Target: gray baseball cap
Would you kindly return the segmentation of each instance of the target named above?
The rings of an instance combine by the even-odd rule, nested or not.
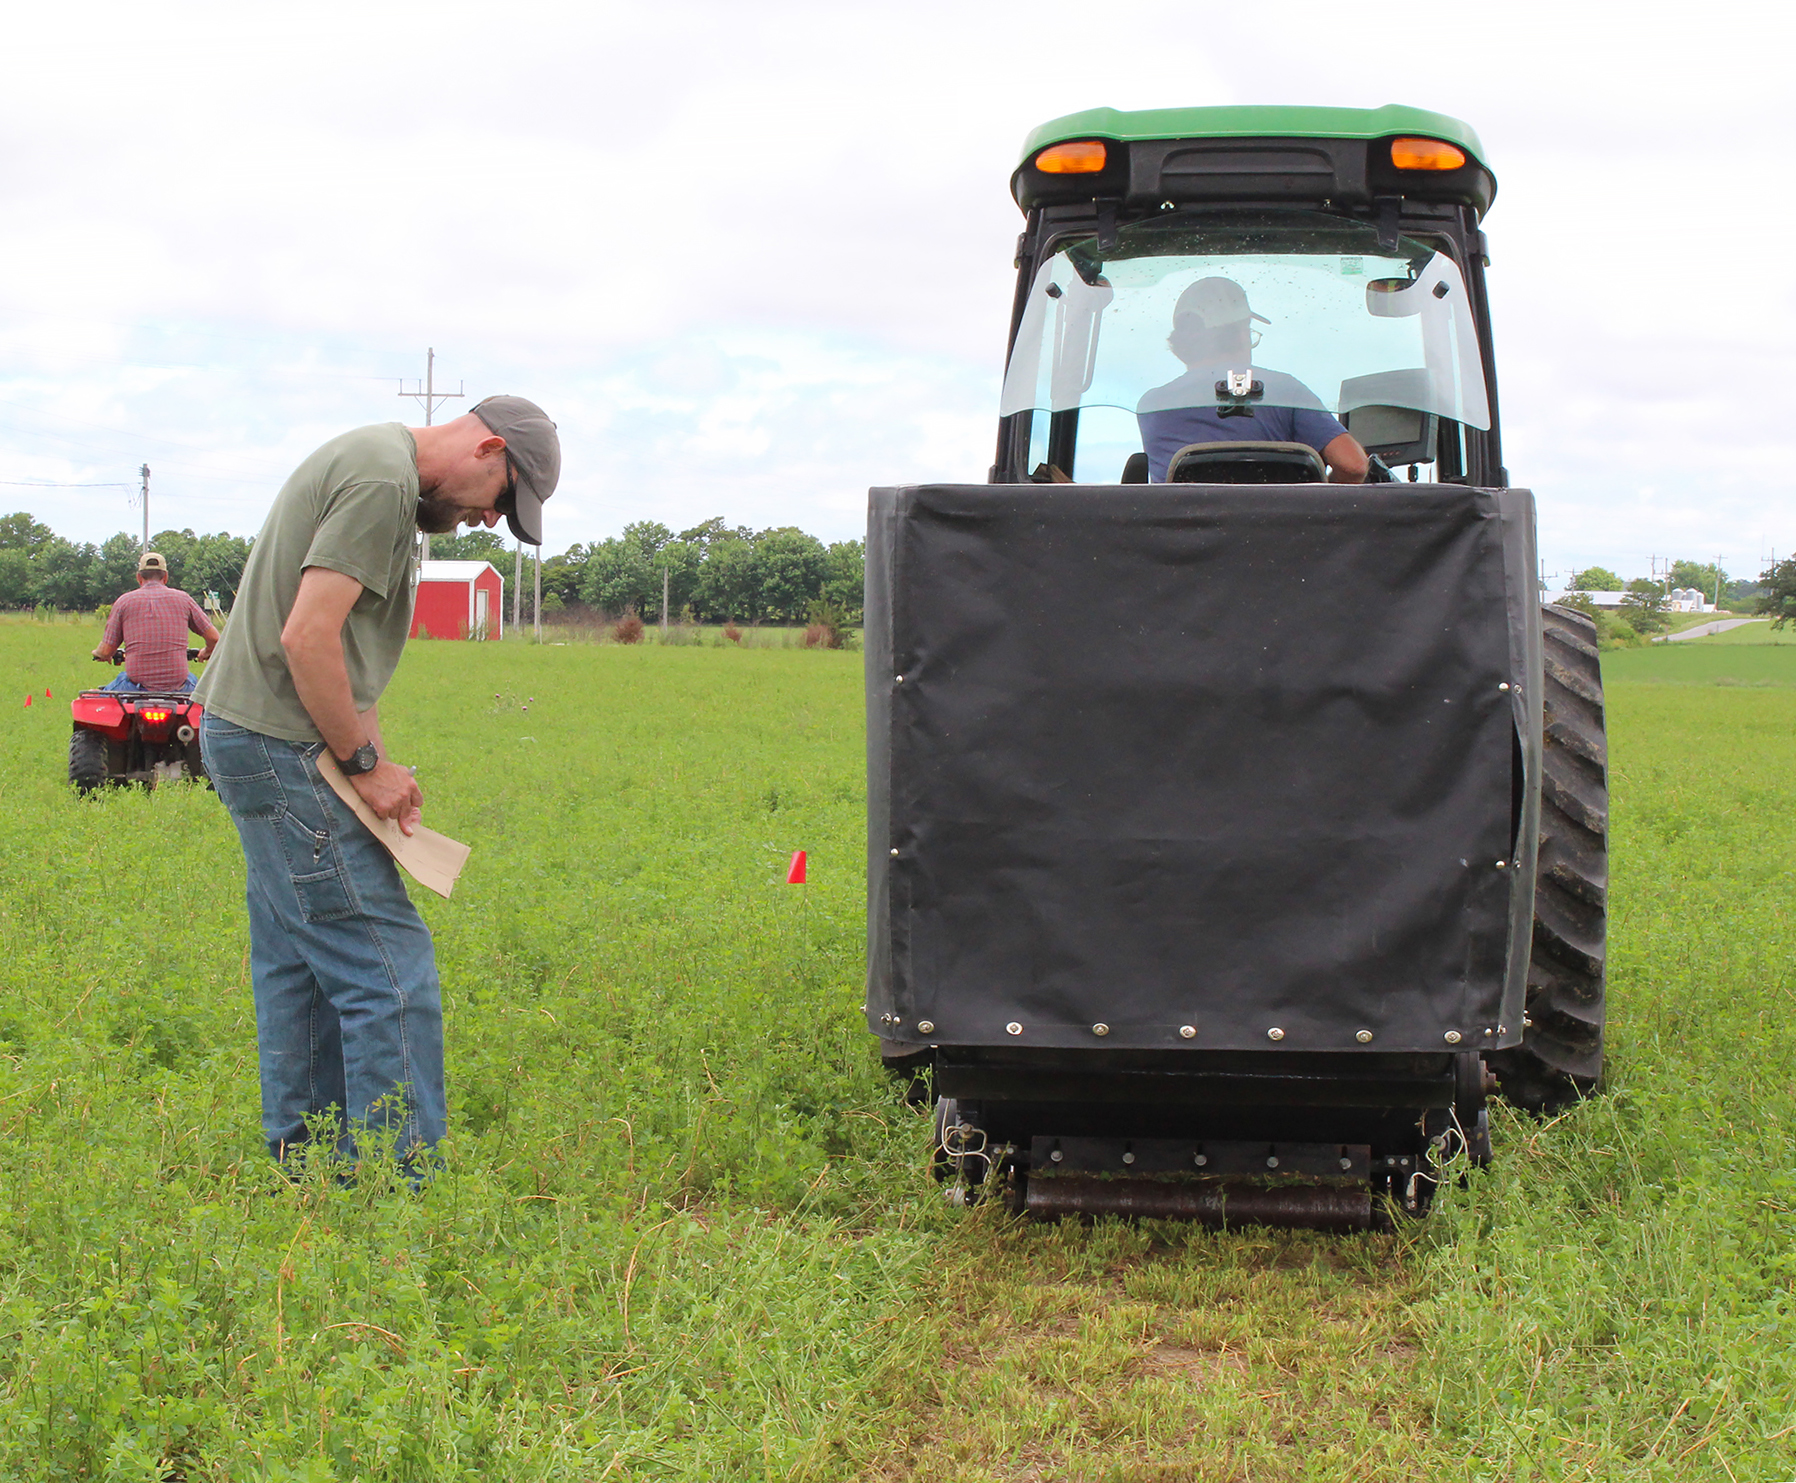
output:
[[[502,395],[487,398],[471,409],[492,432],[506,440],[506,453],[514,474],[516,497],[512,508],[502,510],[514,535],[524,542],[540,546],[542,538],[542,505],[557,487],[562,459],[556,426],[536,404],[521,397]]]

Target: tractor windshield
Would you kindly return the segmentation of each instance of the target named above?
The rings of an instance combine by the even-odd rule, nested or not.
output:
[[[1462,274],[1450,256],[1408,238],[1381,250],[1374,227],[1315,212],[1224,215],[1130,225],[1106,253],[1090,238],[1072,242],[1041,266],[1030,288],[1002,390],[1002,415],[1034,410],[1031,440],[1045,448],[1050,415],[1078,411],[1076,478],[1114,480],[1123,458],[1145,447],[1157,479],[1164,475],[1164,449],[1184,441],[1305,441],[1303,431],[1333,427],[1322,414],[1350,419],[1357,408],[1408,409],[1485,430],[1490,418],[1476,324]],[[1211,429],[1197,436],[1184,427],[1194,419]]]

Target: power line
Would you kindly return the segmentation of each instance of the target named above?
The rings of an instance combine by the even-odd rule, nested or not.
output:
[[[420,401],[424,408],[426,428],[431,426],[434,409],[439,402],[464,397],[463,383],[458,381],[458,391],[454,393],[437,393],[434,389],[434,348],[430,346],[427,350],[427,375],[419,391],[408,392],[404,389],[403,378],[400,379],[398,395]],[[420,562],[430,560],[430,534],[421,532],[419,539]]]
[[[418,390],[406,392],[401,377],[398,395],[420,401],[424,408],[426,427],[431,426],[435,406],[442,401],[464,397],[466,392],[460,388],[466,383],[458,382],[458,390],[454,393],[438,393],[434,391],[434,348],[427,348],[427,376]]]
[[[0,481],[0,486],[9,487],[50,488],[130,488],[134,487],[131,483],[118,481],[89,483],[56,481]]]

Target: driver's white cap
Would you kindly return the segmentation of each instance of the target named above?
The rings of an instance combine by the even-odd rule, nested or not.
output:
[[[1252,311],[1244,290],[1231,280],[1216,275],[1195,280],[1181,293],[1174,310],[1174,320],[1195,319],[1205,328],[1213,329],[1250,320],[1269,324],[1270,320]]]

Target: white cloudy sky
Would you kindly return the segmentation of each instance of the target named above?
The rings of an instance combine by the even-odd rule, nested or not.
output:
[[[14,13],[0,111],[0,510],[27,508],[67,535],[94,540],[137,522],[129,488],[37,488],[24,481],[124,484],[152,465],[152,524],[251,532],[295,459],[344,427],[417,413],[396,391],[421,376],[427,344],[452,388],[531,395],[562,425],[566,473],[547,517],[546,550],[614,533],[632,519],[798,524],[830,540],[859,534],[868,484],[981,478],[990,462],[1017,216],[1006,189],[1021,137],[1035,122],[1080,108],[1248,102],[1411,103],[1466,117],[1480,132],[1502,188],[1488,224],[1508,466],[1538,494],[1547,571],[1601,562],[1634,576],[1655,556],[1720,556],[1737,575],[1796,548],[1790,407],[1796,402],[1792,89],[1790,9],[1737,4],[1484,6],[1104,4],[766,0],[551,3],[100,4]]]

